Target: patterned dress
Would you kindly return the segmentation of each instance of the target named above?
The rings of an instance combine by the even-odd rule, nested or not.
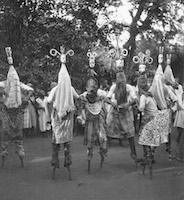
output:
[[[142,94],[140,98],[140,103],[139,110],[143,112],[144,112],[144,117],[143,115],[142,122],[141,129],[140,129],[138,142],[140,145],[153,146],[153,147],[160,146],[161,143],[165,143],[168,142],[168,135],[170,131],[170,129],[171,111],[169,109],[165,109],[161,111],[158,110],[156,104],[155,100],[152,97]]]
[[[14,142],[16,150],[16,153],[21,157],[23,157],[25,155],[23,145],[23,136],[22,132],[23,126],[23,107],[22,103],[21,105],[17,107],[8,108],[6,107],[3,101],[3,103],[0,104],[0,123],[1,145],[2,155],[5,156],[8,154],[8,147],[10,142]],[[32,91],[34,90],[30,87],[20,82],[20,87],[21,91]],[[7,84],[6,81],[2,81],[4,82],[0,82],[0,87],[5,88],[6,84]]]
[[[23,122],[23,113],[21,109],[22,108],[13,108],[7,109],[6,106],[2,105],[0,109],[1,111],[0,119],[1,123],[1,132],[0,130],[1,138],[2,142],[1,140],[2,155],[6,156],[7,154],[8,156],[8,146],[11,140],[12,141],[15,143],[16,150],[16,153],[20,156],[24,156],[23,139],[22,131],[23,125],[22,120]]]

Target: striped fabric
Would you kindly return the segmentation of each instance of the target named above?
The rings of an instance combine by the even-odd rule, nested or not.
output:
[[[5,89],[5,93],[7,94],[4,102],[7,108],[17,108],[22,104],[21,95],[21,91],[19,77],[13,65],[11,65],[8,72],[6,84]]]
[[[31,128],[32,126],[30,118],[30,115],[28,107],[27,107],[22,111],[24,112],[23,117],[23,128]]]

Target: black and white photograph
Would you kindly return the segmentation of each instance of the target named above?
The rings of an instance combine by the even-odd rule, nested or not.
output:
[[[184,0],[0,0],[0,200],[171,200],[184,200]]]

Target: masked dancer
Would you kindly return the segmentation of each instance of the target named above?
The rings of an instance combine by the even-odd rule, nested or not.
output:
[[[96,53],[94,52],[90,52],[90,51],[86,54],[89,58],[89,78],[86,85],[86,91],[80,95],[81,98],[83,103],[83,107],[85,111],[85,122],[84,141],[84,145],[87,145],[88,149],[87,148],[88,164],[88,173],[90,173],[90,169],[91,161],[93,154],[94,145],[98,145],[100,146],[100,150],[101,162],[100,166],[102,169],[102,165],[107,152],[107,139],[105,125],[106,114],[105,111],[104,102],[107,92],[99,88],[99,84],[96,78],[94,77],[98,74],[94,71]]]
[[[168,113],[170,117],[169,118],[169,125],[170,125],[167,133],[163,132],[163,134],[161,134],[160,141],[160,143],[166,143],[166,150],[169,154],[169,160],[171,160],[171,140],[172,122],[172,113],[174,109],[175,105],[177,101],[177,97],[172,90],[169,85],[166,84],[165,80],[162,66],[163,58],[163,49],[160,49],[160,54],[159,52],[158,60],[159,64],[157,69],[151,86],[149,90],[156,101],[159,110],[166,110]]]
[[[116,75],[116,83],[112,85],[107,95],[107,98],[111,99],[114,95],[113,108],[111,116],[111,117],[112,118],[107,121],[107,129],[108,135],[113,135],[111,134],[119,135],[119,134],[124,136],[128,139],[130,146],[131,154],[130,154],[133,159],[137,162],[137,157],[135,145],[134,140],[135,133],[133,112],[132,107],[137,101],[137,96],[132,86],[126,83],[126,77],[123,71],[119,71]]]
[[[2,169],[4,166],[5,157],[8,155],[8,147],[10,143],[10,142],[14,142],[16,150],[15,152],[17,153],[21,161],[22,167],[24,166],[23,159],[23,158],[25,154],[23,146],[23,136],[22,132],[23,126],[23,118],[22,99],[22,95],[21,95],[23,91],[26,91],[27,95],[24,99],[24,101],[28,101],[33,92],[32,88],[26,85],[21,82],[20,81],[18,74],[13,65],[13,61],[11,48],[7,47],[5,50],[7,55],[9,65],[9,69],[6,80],[0,82],[0,87],[2,92],[1,95],[1,99],[2,101],[0,110],[1,114],[0,115],[1,125],[0,129],[1,133],[1,146],[2,154],[1,152],[2,158]]]
[[[59,155],[60,145],[63,144],[64,148],[64,167],[68,168],[69,176],[69,180],[73,179],[72,178],[71,176],[70,165],[72,164],[71,155],[71,144],[73,137],[74,109],[75,111],[74,99],[79,97],[75,90],[72,86],[71,84],[71,80],[67,69],[65,64],[66,62],[66,55],[69,53],[64,53],[64,49],[61,45],[61,53],[57,52],[59,55],[61,63],[61,68],[58,75],[58,84],[51,91],[47,99],[48,103],[52,103],[53,105],[51,117],[52,133],[52,159],[51,164],[53,167],[53,179],[55,179],[55,172],[56,168],[59,168]],[[52,51],[54,51],[53,49],[50,54],[53,55]]]
[[[86,90],[82,95],[81,93],[81,98],[83,102],[84,106],[86,119],[85,122],[84,144],[88,146],[87,154],[88,158],[88,173],[90,173],[90,163],[93,155],[93,151],[94,145],[99,145],[100,147],[101,165],[100,163],[101,169],[107,152],[107,139],[105,125],[105,121],[106,115],[103,104],[106,96],[106,92],[103,90],[99,89],[97,80],[93,77],[94,78],[91,77],[87,82]]]
[[[149,88],[147,79],[143,76],[140,76],[138,80],[139,96],[140,96],[139,100],[139,104],[138,108],[143,114],[142,113],[141,127],[139,132],[139,136],[138,143],[143,146],[143,159],[141,163],[141,164],[144,168],[143,169],[143,174],[145,171],[145,166],[148,165],[150,170],[150,177],[152,177],[152,166],[155,162],[154,157],[154,148],[160,146],[162,141],[164,143],[163,136],[166,136],[165,141],[166,142],[167,142],[167,138],[168,132],[170,128],[170,113],[166,110],[158,110],[156,101],[155,100],[151,93],[149,92]]]

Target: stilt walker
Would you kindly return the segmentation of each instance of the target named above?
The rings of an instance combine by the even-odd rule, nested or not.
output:
[[[2,158],[2,169],[4,166],[5,158],[8,154],[8,147],[11,141],[15,144],[16,152],[20,158],[22,167],[24,167],[24,165],[23,158],[25,154],[23,146],[23,136],[22,132],[23,124],[23,120],[22,101],[21,94],[23,91],[27,91],[27,95],[24,101],[28,101],[33,92],[32,88],[20,82],[19,77],[13,65],[13,61],[11,47],[6,47],[5,49],[9,66],[9,70],[7,75],[7,79],[4,81],[0,82],[0,87],[4,90],[2,98],[3,98],[3,104],[1,104],[0,112],[2,113],[0,115],[1,125],[0,129],[1,133],[1,144],[2,154],[1,152]]]
[[[164,77],[165,83],[171,92],[177,96],[175,93],[175,89],[178,89],[178,84],[175,79],[170,65],[171,63],[171,54],[167,54],[166,57],[166,67],[164,71]],[[166,151],[168,151],[169,155],[169,159],[171,162],[171,155],[172,151],[171,144],[171,135],[173,124],[173,112],[176,110],[171,108],[174,107],[174,102],[171,100],[170,99],[168,94],[167,99],[167,105],[168,107],[171,111],[171,116],[170,129],[168,137],[168,142],[166,144]],[[174,101],[176,101],[175,99]]]
[[[139,64],[139,76],[137,82],[139,101],[139,105],[137,105],[138,109],[140,112],[140,123],[139,132],[140,138],[143,134],[142,135],[143,130],[145,131],[143,127],[145,127],[147,123],[151,120],[157,111],[157,107],[155,102],[152,98],[152,96],[150,92],[148,92],[149,87],[148,86],[147,79],[148,77],[147,72],[148,74],[147,66],[145,65],[149,65],[153,63],[153,58],[150,56],[151,54],[150,50],[147,49],[145,53],[141,52],[138,53],[138,55],[133,57],[133,61],[135,64]],[[149,168],[150,177],[152,178],[152,172],[153,156],[152,145],[154,148],[154,145],[152,141],[148,141],[147,137],[150,137],[151,131],[152,130],[148,130],[144,136],[147,139],[144,143],[145,144],[139,143],[144,146],[143,147],[144,154],[143,155],[143,159],[139,159],[139,161],[143,167],[143,174],[145,174],[145,170],[147,164]],[[152,134],[154,139],[157,135]]]
[[[138,87],[138,81],[140,77],[143,78],[147,79],[148,77],[149,72],[148,72],[146,64],[147,65],[151,65],[153,63],[153,59],[150,55],[151,53],[149,49],[147,49],[145,53],[141,52],[139,52],[137,56],[134,56],[132,60],[133,60],[134,63],[139,65],[138,70],[138,75],[137,86],[135,87]],[[141,129],[140,128],[142,117],[142,112],[139,112],[139,128],[137,129]]]
[[[72,164],[71,153],[71,144],[73,137],[73,123],[75,105],[74,104],[74,98],[79,98],[79,97],[75,90],[72,86],[70,77],[66,67],[66,56],[68,55],[73,56],[74,54],[73,50],[69,50],[69,51],[65,53],[65,50],[63,46],[60,47],[60,52],[54,49],[50,49],[50,54],[53,56],[59,56],[60,61],[61,63],[61,67],[60,71],[58,75],[58,84],[51,91],[48,98],[47,99],[48,103],[53,103],[53,107],[51,116],[52,134],[52,159],[51,164],[53,167],[53,173],[52,178],[55,179],[55,174],[56,168],[59,168],[59,156],[60,144],[63,144],[64,150],[64,167],[66,167],[68,171],[70,181],[72,178],[71,174],[70,165]]]
[[[164,76],[163,67],[162,69],[163,58],[164,48],[160,46],[159,51],[158,62],[159,64],[154,77],[152,85],[149,91],[150,91],[157,103],[159,110],[163,110],[167,111],[168,115],[166,118],[168,117],[169,119],[168,123],[169,123],[168,131],[166,134],[162,134],[160,139],[161,143],[166,143],[166,150],[169,154],[169,161],[171,161],[171,154],[172,150],[171,147],[170,136],[172,128],[172,113],[174,108],[177,101],[177,97],[172,90],[170,86],[166,84],[167,82]]]
[[[128,141],[130,145],[130,153],[132,160],[133,158],[137,167],[137,156],[134,139],[135,134],[134,119],[132,106],[135,105],[138,99],[134,89],[131,85],[126,82],[126,77],[124,73],[123,66],[124,68],[124,62],[123,58],[128,54],[128,50],[121,48],[123,49],[118,49],[117,56],[119,52],[121,54],[118,56],[118,59],[116,63],[116,83],[112,85],[107,95],[108,100],[113,98],[113,108],[111,112],[111,115],[109,115],[109,120],[107,120],[107,127],[108,135],[111,135],[111,137],[114,137],[119,135],[127,138]]]
[[[84,140],[84,145],[88,146],[87,152],[88,168],[88,173],[92,172],[91,171],[91,162],[93,155],[93,149],[95,144],[100,146],[100,151],[99,151],[101,159],[100,163],[100,167],[101,169],[107,152],[107,140],[105,126],[105,113],[103,109],[103,102],[106,96],[106,92],[100,89],[99,90],[97,79],[93,76],[97,75],[95,71],[94,70],[96,53],[94,52],[88,52],[87,55],[89,58],[89,80],[87,81],[86,90],[80,97],[81,97],[85,111],[86,119],[85,127]]]

